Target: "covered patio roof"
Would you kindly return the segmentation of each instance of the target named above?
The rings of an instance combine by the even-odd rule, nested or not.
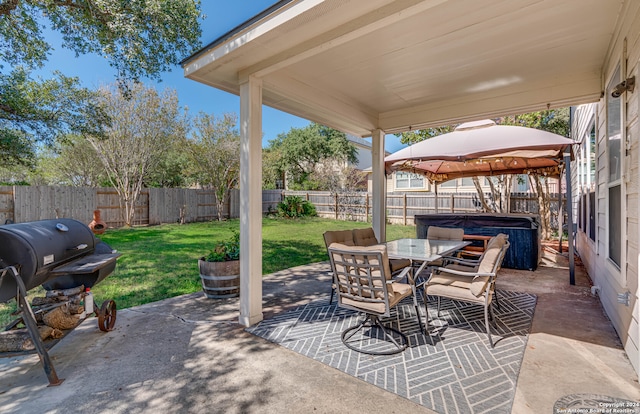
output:
[[[372,137],[372,225],[379,241],[385,241],[384,134],[597,101],[601,96],[610,54],[620,52],[612,49],[622,21],[618,18],[633,6],[631,0],[283,0],[210,44],[182,62],[186,77],[240,96],[241,171],[240,176],[241,244],[240,323],[249,326],[262,320],[262,242],[261,237],[262,205],[262,104],[356,135]]]
[[[596,101],[603,90],[603,67],[624,0],[351,0],[284,0],[210,44],[183,62],[185,77],[239,95],[241,83],[251,75],[262,79],[262,102],[266,105],[359,136],[369,136],[375,128],[390,133],[427,127]]]

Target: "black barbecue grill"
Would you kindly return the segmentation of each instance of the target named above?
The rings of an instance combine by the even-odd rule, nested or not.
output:
[[[86,225],[78,221],[70,219],[57,219],[5,225],[0,226],[0,268],[15,266],[27,290],[43,285],[44,289],[67,289],[82,285],[90,288],[101,281],[115,269],[117,254],[105,243],[97,239]],[[0,303],[8,301],[16,296],[16,283],[10,278],[4,278],[0,284]]]
[[[42,285],[47,290],[71,289],[81,286],[91,288],[112,273],[115,268],[118,254],[105,243],[96,238],[88,226],[78,221],[70,219],[57,219],[5,225],[0,225],[0,304],[15,298],[22,313],[22,319],[27,327],[52,385],[60,384],[37,331],[37,326],[30,306],[24,297],[27,291]],[[113,314],[113,321],[109,314],[108,323],[101,323],[104,316],[98,309],[99,325],[102,330],[111,330],[115,321],[115,302],[106,300],[102,310]]]

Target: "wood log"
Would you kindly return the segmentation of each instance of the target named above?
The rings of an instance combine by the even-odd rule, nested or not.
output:
[[[81,285],[76,287],[67,289],[55,290],[50,290],[46,292],[46,297],[66,296],[70,296],[77,295],[84,291],[84,285]]]
[[[0,332],[0,352],[16,352],[34,349],[34,347],[28,332],[26,328],[21,329],[8,331]]]
[[[0,352],[13,352],[30,351],[35,349],[35,347],[26,328],[0,332]],[[38,329],[41,339],[44,340],[50,337],[59,338],[64,334],[61,331],[47,326],[39,326]]]
[[[69,312],[71,315],[75,315],[83,313],[85,309],[83,305],[71,303],[68,306]]]
[[[52,304],[59,303],[62,301],[61,297],[57,296],[55,297],[34,297],[31,304],[33,308],[34,307]]]
[[[43,315],[43,322],[48,326],[58,329],[63,330],[72,329],[76,327],[80,322],[80,318],[76,315],[70,315],[68,307],[69,306],[63,305]]]

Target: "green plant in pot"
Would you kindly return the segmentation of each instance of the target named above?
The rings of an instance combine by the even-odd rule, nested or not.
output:
[[[207,255],[202,257],[198,262],[202,284],[205,295],[209,298],[224,298],[235,297],[239,295],[239,278],[240,268],[239,264],[240,246],[239,233],[235,230],[231,238],[217,243]]]

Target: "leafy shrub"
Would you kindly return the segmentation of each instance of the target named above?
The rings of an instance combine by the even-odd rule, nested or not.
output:
[[[225,241],[222,241],[215,244],[211,252],[206,256],[203,259],[210,262],[219,262],[235,260],[239,260],[240,248],[240,236],[238,231],[233,231],[233,235],[232,238]]]
[[[305,200],[298,196],[287,196],[283,201],[278,204],[277,208],[279,216],[287,218],[296,218],[308,216],[315,216],[317,215],[315,207],[313,204],[306,200]]]

